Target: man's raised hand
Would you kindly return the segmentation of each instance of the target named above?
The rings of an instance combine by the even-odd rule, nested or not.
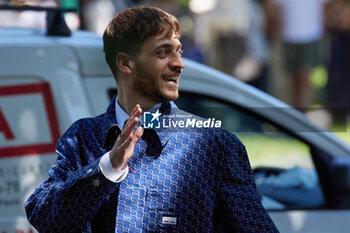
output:
[[[137,124],[139,120],[140,115],[142,114],[142,110],[139,104],[137,104],[131,113],[129,118],[126,122],[122,130],[114,144],[114,145],[109,155],[113,168],[121,170],[126,168],[127,164],[133,153],[136,142],[140,139],[143,133],[143,127],[140,125],[134,133],[133,130]]]

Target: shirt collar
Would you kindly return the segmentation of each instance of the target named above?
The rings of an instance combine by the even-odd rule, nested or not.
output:
[[[116,121],[118,125],[120,128],[121,130],[124,126],[125,121],[129,118],[129,116],[119,104],[118,102],[118,98],[119,97],[115,98],[115,111]]]

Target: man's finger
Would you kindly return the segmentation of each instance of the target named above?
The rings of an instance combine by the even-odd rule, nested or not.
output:
[[[125,139],[125,142],[124,140],[120,146],[119,146],[118,150],[123,152],[124,154],[125,152],[128,147],[129,147],[133,140],[133,138],[131,135]]]
[[[132,133],[133,130],[137,124],[139,120],[140,115],[142,114],[142,110],[138,104],[135,107],[135,112],[131,115],[123,129],[125,136],[127,136]]]
[[[130,149],[130,148],[128,147],[133,146],[131,149],[133,148],[135,144],[141,137],[144,131],[143,127],[141,126],[139,126],[135,132],[131,135],[121,144],[119,148],[124,151]]]
[[[142,114],[142,110],[138,104],[137,104],[134,109],[130,115],[129,119],[128,119],[123,128],[129,127],[130,123],[131,125],[132,119],[136,118],[134,117],[138,117]]]
[[[142,137],[144,130],[145,129],[141,126],[140,125],[134,133],[133,138],[133,143],[135,143]]]
[[[134,109],[127,120],[126,121],[123,127],[123,129],[127,127],[130,123],[130,120],[133,119],[136,111],[136,106]]]
[[[134,117],[136,112],[137,112],[140,107],[138,104],[137,104],[132,111],[130,115],[130,118]]]
[[[142,126],[139,126],[135,132],[131,135],[129,135],[129,138],[128,136],[124,142],[122,142],[122,144],[118,147],[122,150],[124,150],[128,149],[129,146],[132,145],[134,146],[136,142],[140,139],[142,135],[144,130]]]
[[[124,137],[128,137],[132,132],[134,128],[137,124],[139,120],[139,118],[135,117],[136,118],[130,119],[130,123],[125,127],[123,129],[123,134],[126,136]]]

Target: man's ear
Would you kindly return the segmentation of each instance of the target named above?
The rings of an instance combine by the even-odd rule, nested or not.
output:
[[[116,55],[116,64],[119,70],[124,73],[127,74],[131,74],[133,71],[134,66],[134,62],[131,60],[129,55],[125,53],[121,52]]]

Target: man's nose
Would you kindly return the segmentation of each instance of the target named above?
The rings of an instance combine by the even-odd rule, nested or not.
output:
[[[182,55],[177,54],[175,55],[174,55],[169,63],[169,66],[173,69],[178,69],[182,70],[183,69],[185,65],[183,60],[181,56]]]

